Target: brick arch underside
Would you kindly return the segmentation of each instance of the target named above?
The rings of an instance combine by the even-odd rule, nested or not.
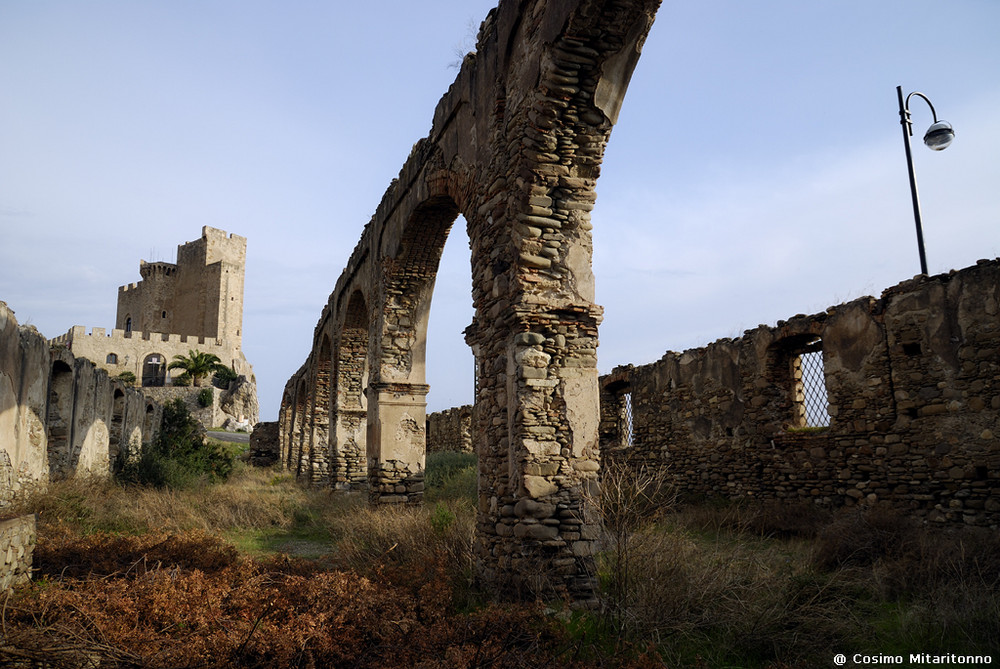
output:
[[[475,317],[465,336],[476,357],[478,379],[474,441],[480,457],[478,518],[475,545],[477,577],[496,591],[515,595],[557,594],[593,604],[598,528],[591,504],[597,486],[599,403],[596,362],[597,328],[603,312],[594,302],[590,213],[604,150],[641,47],[659,4],[658,0],[577,1],[503,0],[482,25],[476,52],[466,58],[457,79],[437,107],[430,136],[419,141],[366,228],[320,320],[345,312],[352,285],[366,284],[369,298],[368,343],[367,469],[371,498],[379,502],[414,503],[422,496],[426,321],[438,263],[449,229],[460,211],[467,220],[470,243]],[[355,340],[345,321],[339,333],[337,365],[345,367],[344,345]],[[301,373],[297,396],[314,393],[312,373]]]

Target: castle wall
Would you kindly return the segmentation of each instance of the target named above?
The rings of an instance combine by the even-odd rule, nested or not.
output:
[[[49,348],[43,337],[31,326],[18,326],[13,311],[0,301],[0,507],[10,503],[14,497],[37,485],[44,485],[48,480],[47,437],[45,426],[50,368]]]
[[[86,359],[76,357],[63,346],[51,346],[32,326],[19,326],[12,310],[0,301],[0,507],[6,506],[35,487],[44,487],[50,480],[83,476],[108,477],[115,458],[120,455],[126,458],[137,455],[142,444],[149,441],[160,421],[161,407],[139,390],[125,386]]]
[[[238,346],[233,341],[166,333],[134,331],[130,333],[115,328],[109,335],[103,328],[93,328],[89,334],[84,326],[74,326],[65,334],[50,340],[55,344],[61,344],[69,348],[75,355],[87,358],[114,377],[126,371],[135,374],[137,379],[142,379],[144,361],[151,355],[158,355],[169,364],[175,355],[187,356],[191,349],[217,355],[223,363],[231,367],[239,374],[252,378],[253,370]],[[182,370],[167,370],[165,382],[168,386],[174,377],[181,375]],[[110,361],[108,355],[115,355],[114,362]]]
[[[865,297],[812,316],[798,315],[773,327],[760,326],[736,339],[724,339],[703,348],[668,354],[650,365],[620,367],[602,379],[602,457],[662,468],[686,496],[806,500],[828,507],[886,502],[933,521],[995,526],[1000,523],[1000,259],[944,275],[914,279],[884,291],[880,299]],[[828,418],[811,427],[805,417],[802,352],[816,345],[819,341]]]

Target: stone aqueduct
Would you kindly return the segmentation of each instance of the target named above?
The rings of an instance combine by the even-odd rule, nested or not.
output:
[[[594,301],[590,213],[605,147],[660,0],[502,0],[482,24],[475,53],[466,56],[456,80],[435,109],[431,133],[417,143],[368,224],[318,321],[309,358],[286,385],[279,418],[282,459],[301,476],[346,490],[366,488],[375,503],[417,503],[422,499],[425,440],[425,337],[436,270],[449,230],[460,213],[467,222],[471,253],[475,318],[464,334],[476,357],[476,422],[473,435],[480,462],[476,555],[478,576],[486,583],[513,591],[557,592],[585,602],[594,596],[593,562],[597,527],[585,503],[598,475],[599,392],[596,353],[602,310]]]

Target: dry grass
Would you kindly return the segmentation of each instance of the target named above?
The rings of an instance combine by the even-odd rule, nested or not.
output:
[[[86,666],[87,657],[99,658],[102,666],[182,666],[180,659],[204,666],[338,666],[645,666],[746,667],[773,668],[826,666],[833,653],[853,648],[905,653],[940,647],[950,652],[997,653],[1000,648],[1000,541],[994,532],[934,531],[879,508],[831,515],[805,507],[748,504],[679,506],[671,489],[659,477],[604,475],[605,549],[598,562],[605,604],[601,612],[552,615],[532,606],[482,607],[470,584],[474,513],[464,466],[446,475],[424,508],[368,508],[365,499],[305,488],[272,471],[246,471],[223,485],[181,491],[123,488],[110,484],[63,482],[31,502],[41,518],[37,581],[8,601],[0,659],[66,658],[48,666]],[[148,626],[134,612],[159,607]],[[407,653],[385,653],[403,643]]]
[[[468,584],[473,509],[468,500],[440,499],[433,507],[369,509],[362,499],[337,497],[324,490],[305,489],[274,473],[250,472],[217,487],[175,492],[120,488],[110,484],[59,483],[32,503],[43,514],[37,556],[41,570],[34,584],[18,590],[3,606],[0,665],[64,667],[426,667],[623,667],[648,668],[662,666],[657,657],[632,652],[581,659],[580,643],[536,605],[469,607]],[[304,560],[284,555],[266,558],[238,553],[222,536],[255,534],[282,531],[288,536],[309,536],[326,546],[322,560]]]
[[[337,507],[351,504],[350,500],[335,498],[326,491],[297,486],[290,477],[267,470],[246,469],[235,475],[229,483],[177,490],[118,485],[111,481],[71,480],[53,483],[45,493],[32,497],[21,504],[18,511],[38,513],[42,527],[54,524],[71,524],[82,532],[107,531],[130,533],[199,530],[211,532],[227,532],[237,530],[261,530],[292,525],[296,510],[312,507]]]
[[[654,643],[669,665],[684,666],[798,667],[825,666],[834,654],[853,647],[916,652],[929,647],[955,649],[948,652],[998,653],[1000,643],[1000,539],[995,532],[964,528],[947,531],[923,526],[881,507],[832,514],[805,504],[751,503],[682,505],[645,472],[633,473],[633,479],[609,469],[604,477],[606,548],[600,567],[606,607],[597,627],[634,643]]]

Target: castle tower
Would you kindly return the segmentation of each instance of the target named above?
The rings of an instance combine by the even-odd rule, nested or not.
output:
[[[116,328],[126,331],[161,332],[228,341],[235,349],[241,346],[244,279],[246,252],[246,238],[205,225],[201,238],[178,246],[176,264],[140,261],[141,282],[119,287],[116,322]]]
[[[139,261],[141,281],[119,287],[116,326],[109,335],[104,328],[93,328],[89,336],[83,326],[73,326],[66,334],[51,340],[51,344],[65,346],[76,356],[87,358],[113,376],[128,374],[144,387],[167,386],[156,391],[160,399],[187,396],[191,391],[184,386],[172,387],[183,372],[167,368],[175,356],[187,356],[191,350],[216,355],[220,361],[245,379],[223,390],[233,395],[212,404],[210,414],[198,418],[208,427],[221,425],[224,415],[245,426],[254,424],[259,418],[253,369],[242,352],[242,317],[247,239],[206,225],[199,239],[177,246],[177,263]]]

